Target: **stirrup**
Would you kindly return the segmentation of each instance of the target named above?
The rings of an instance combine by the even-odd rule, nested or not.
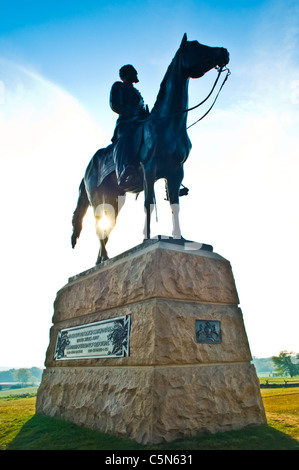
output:
[[[187,195],[188,195],[189,191],[189,189],[182,184],[181,185],[182,187],[179,191],[179,197],[181,197]],[[165,182],[166,198],[163,200],[169,201],[169,195],[168,191],[167,182]]]

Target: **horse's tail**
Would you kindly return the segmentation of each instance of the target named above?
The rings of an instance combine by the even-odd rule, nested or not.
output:
[[[71,239],[72,248],[74,248],[79,237],[82,229],[82,225],[83,219],[85,215],[90,204],[88,198],[86,191],[84,179],[82,179],[79,189],[79,196],[76,209],[74,210],[72,221],[73,231]]]

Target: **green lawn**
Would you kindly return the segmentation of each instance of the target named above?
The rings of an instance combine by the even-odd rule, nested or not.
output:
[[[36,395],[38,387],[36,386],[31,386],[33,387],[28,387],[17,389],[10,389],[0,390],[0,399],[3,398],[13,397],[17,396],[18,397],[22,396],[25,397],[32,394]]]
[[[53,418],[35,415],[35,396],[17,397],[26,393],[28,389],[18,390],[18,395],[0,398],[0,449],[35,450],[140,450],[148,449],[165,450],[292,450],[299,450],[299,387],[290,389],[271,389],[261,390],[269,426],[250,427],[237,431],[196,436],[192,438],[180,440],[167,444],[152,446],[142,446],[133,441],[118,438],[80,427],[68,422]]]
[[[268,382],[268,384],[277,384],[284,385],[286,381],[288,383],[286,384],[297,383],[298,385],[299,381],[299,377],[297,374],[297,376],[290,378],[292,377],[260,377],[259,379],[261,384],[266,384],[264,383]]]
[[[261,392],[267,417],[268,424],[278,430],[288,435],[299,442],[299,387],[290,388],[262,389]]]

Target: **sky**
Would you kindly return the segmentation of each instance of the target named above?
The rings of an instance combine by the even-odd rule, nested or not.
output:
[[[299,3],[291,0],[211,1],[190,0],[56,1],[47,2],[0,0],[0,164],[1,176],[0,195],[1,207],[0,256],[1,266],[0,367],[42,367],[48,345],[56,292],[68,282],[68,278],[94,266],[98,249],[92,211],[88,210],[77,246],[73,251],[70,243],[72,214],[76,206],[79,185],[89,161],[97,149],[109,145],[117,117],[109,108],[109,92],[122,64],[132,63],[138,71],[140,81],[137,85],[150,109],[154,104],[161,81],[186,32],[189,39],[211,46],[226,47],[230,54],[229,66],[232,73],[211,113],[188,132],[193,147],[185,166],[184,184],[190,189],[189,196],[181,198],[181,224],[183,236],[190,240],[211,244],[216,252],[231,262],[252,356],[268,357],[284,350],[299,352],[297,303],[299,250],[298,184],[299,36]],[[143,238],[143,198],[129,195],[107,246],[110,258],[141,243]],[[158,222],[153,221],[153,234],[171,235],[171,218],[168,204],[164,199],[163,181],[156,183]],[[209,93],[217,72],[213,70],[200,79],[189,81],[189,106],[196,104]],[[189,113],[188,125],[199,118],[207,108]]]

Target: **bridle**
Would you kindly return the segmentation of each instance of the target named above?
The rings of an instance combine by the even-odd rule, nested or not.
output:
[[[219,80],[221,73],[227,71],[227,73],[224,79],[214,100],[211,106],[210,107],[202,117],[197,120],[187,127],[187,129],[188,129],[196,124],[204,118],[211,110],[216,102],[219,95],[222,89],[228,78],[231,74],[230,69],[225,66],[226,67],[219,67],[217,66],[215,67],[218,72],[215,82],[210,92],[205,99],[198,104],[194,106],[183,111],[182,114],[186,113],[195,109],[196,109],[206,102],[212,94]]]
[[[212,104],[203,116],[187,127],[188,129],[193,126],[199,122],[210,112],[214,105],[222,89],[228,78],[231,74],[230,69],[225,66],[221,67],[215,67],[218,72],[216,79],[212,88],[210,92],[205,99],[196,105],[183,111],[178,114],[183,114],[198,108],[207,101],[212,94],[219,80],[220,76],[222,72],[227,71],[227,73]],[[181,183],[182,189],[179,190],[179,196],[188,195],[189,189]],[[166,199],[164,200],[169,200],[168,189],[166,179],[165,181]],[[157,219],[157,212],[156,217]]]

